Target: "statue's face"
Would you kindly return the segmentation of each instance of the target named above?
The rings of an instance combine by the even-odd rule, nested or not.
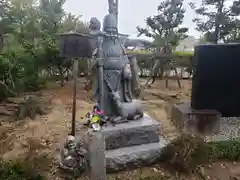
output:
[[[109,27],[105,29],[106,32],[110,34],[117,34],[117,30],[118,29]]]

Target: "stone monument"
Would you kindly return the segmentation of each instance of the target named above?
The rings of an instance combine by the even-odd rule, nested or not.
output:
[[[240,93],[239,95],[240,85],[238,80],[240,77],[239,71],[240,67],[240,60],[239,62],[240,54],[240,44],[236,43],[230,43],[228,44],[208,44],[196,46],[193,59],[193,67],[194,67],[192,83],[192,91],[191,102],[175,105],[172,110],[172,118],[179,128],[189,132],[203,134],[206,141],[219,141],[232,140],[240,137],[239,124],[240,126]]]
[[[120,41],[117,25],[117,21],[116,10],[111,10],[111,7],[117,8],[111,4],[109,12],[104,18],[102,32],[100,29],[100,21],[93,17],[90,22],[91,35],[97,37],[97,48],[94,52],[94,59],[92,68],[93,80],[93,97],[96,102],[104,111],[108,124],[102,127],[101,133],[105,136],[105,155],[107,172],[122,170],[131,167],[137,167],[145,165],[149,165],[153,163],[160,157],[161,151],[165,144],[165,141],[159,136],[158,131],[159,123],[144,113],[140,101],[133,98],[132,93],[131,84],[134,71],[131,65],[127,55]]]
[[[97,132],[91,129],[82,138],[76,129],[76,137],[69,137],[67,144],[63,149],[60,164],[70,170],[74,170],[80,166],[82,169],[84,161],[87,172],[88,171],[91,177],[99,180],[106,179],[106,171],[109,172],[123,170],[127,168],[131,168],[148,165],[152,164],[160,158],[162,147],[165,147],[165,140],[158,134],[159,123],[143,112],[141,102],[133,98],[132,91],[132,79],[138,80],[136,59],[130,62],[123,46],[118,32],[117,19],[117,1],[109,0],[109,13],[104,17],[102,31],[100,21],[96,18],[90,19],[90,34],[89,39],[93,53],[92,66],[93,90],[93,99],[96,101],[95,110],[101,110],[101,119],[103,116],[105,124]],[[74,38],[76,36],[71,36],[74,41],[79,41]]]
[[[226,100],[225,90],[224,87],[226,87],[225,82],[229,83],[229,79],[224,81],[227,72],[222,69],[228,68],[226,60],[226,55],[224,55],[225,50],[227,46],[225,45],[200,45],[195,47],[193,60],[192,64],[194,69],[192,81],[192,93],[191,102],[179,104],[174,105],[172,111],[172,119],[175,125],[180,129],[184,131],[189,133],[207,136],[211,136],[220,132],[220,120],[222,113],[218,107],[224,105],[228,102],[235,98],[231,98],[224,101],[223,96]],[[232,74],[233,69],[231,69],[229,74]],[[222,72],[226,72],[223,76]],[[222,93],[224,89],[224,93]]]

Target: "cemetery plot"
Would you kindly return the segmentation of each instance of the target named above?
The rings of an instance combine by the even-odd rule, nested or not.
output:
[[[46,174],[49,179],[64,179],[64,177],[70,175],[62,174],[54,165],[54,158],[61,146],[60,142],[65,139],[70,130],[71,122],[71,94],[72,84],[68,83],[65,87],[59,89],[58,85],[42,91],[38,94],[44,99],[51,100],[51,105],[53,108],[47,115],[37,115],[35,119],[33,120],[27,118],[23,120],[9,123],[4,121],[0,127],[1,137],[0,148],[1,146],[1,154],[4,159],[15,159],[19,157],[26,160],[37,167],[40,170]],[[179,90],[176,81],[170,81],[169,85],[169,89],[165,89],[165,82],[158,80],[155,84],[148,88],[141,94],[140,98],[144,105],[147,113],[161,124],[161,128],[159,132],[166,139],[170,141],[176,139],[179,135],[179,133],[170,121],[171,109],[172,104],[189,101],[191,82],[186,80],[182,81],[183,89]],[[121,177],[122,178],[130,177],[134,179],[138,180],[140,176],[149,176],[162,177],[167,180],[172,174],[164,168],[166,166],[164,165],[157,165],[139,170],[123,172],[117,174],[109,175],[109,178]],[[91,93],[84,90],[84,79],[78,79],[77,98],[77,121],[81,124],[85,122],[84,115],[92,109]],[[238,177],[238,163],[232,162],[222,162],[216,163],[210,166],[208,164],[204,169],[205,176],[215,178],[218,173],[219,169],[221,169],[221,176],[226,179],[230,176],[234,176]],[[201,179],[196,173],[188,176],[182,176],[182,178],[189,179]],[[77,126],[77,131],[84,133],[87,129],[83,126]],[[141,80],[144,85],[145,80]]]

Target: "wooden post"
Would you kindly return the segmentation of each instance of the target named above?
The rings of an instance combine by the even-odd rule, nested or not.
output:
[[[76,126],[75,128],[76,122],[76,90],[77,86],[78,70],[78,59],[75,58],[73,61],[74,61],[73,68],[73,75],[74,79],[73,90],[73,97],[72,112],[72,120],[71,135],[74,136],[75,136]]]
[[[149,77],[145,84],[145,86],[147,86],[149,82],[153,77],[155,75],[156,67],[157,69],[159,62],[160,64],[160,60],[156,60],[156,61],[152,69]]]
[[[180,77],[178,75],[177,68],[175,66],[174,69],[177,79],[178,86],[181,90],[181,86]]]

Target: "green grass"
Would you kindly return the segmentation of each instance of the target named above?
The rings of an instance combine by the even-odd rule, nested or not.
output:
[[[19,162],[21,161],[13,162],[5,162],[1,160],[0,163],[0,180],[44,180],[44,178],[35,171],[37,170],[35,170],[30,167],[26,167],[25,163]]]
[[[175,57],[192,57],[194,53],[195,52],[190,52],[178,51],[174,51],[173,54]],[[127,51],[128,55],[129,54],[144,55],[146,56],[150,55],[149,56],[154,54],[153,52],[140,50],[134,50],[132,51]]]
[[[227,160],[236,161],[240,160],[240,138],[226,141],[214,142],[210,142],[206,144],[208,154],[208,158],[213,161],[220,160]]]

